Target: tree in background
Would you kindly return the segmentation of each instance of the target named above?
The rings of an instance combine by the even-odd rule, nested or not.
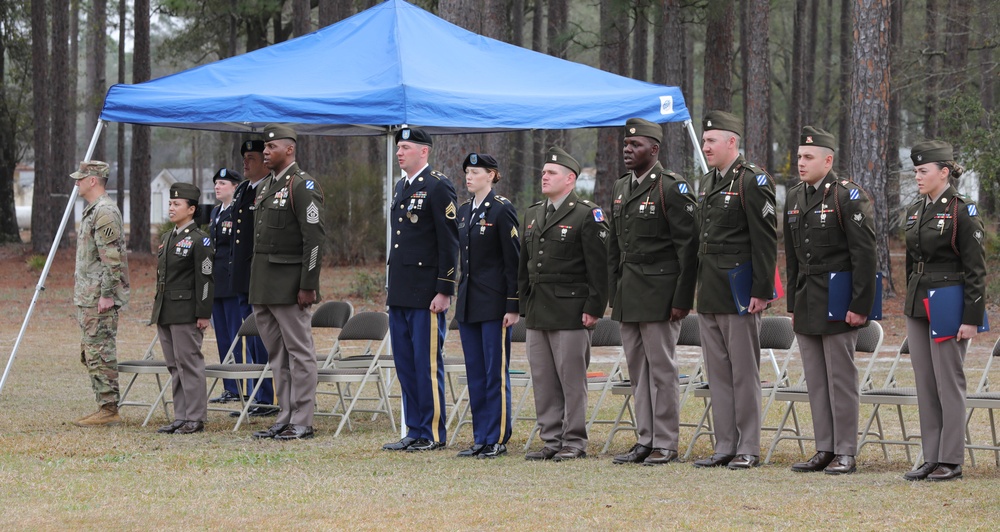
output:
[[[660,15],[653,40],[654,48],[653,83],[674,86],[683,86],[688,58],[684,44],[686,39],[685,29],[683,25],[680,0],[660,0]],[[662,162],[665,168],[682,173],[690,166],[687,162],[692,152],[687,138],[688,134],[679,123],[669,123],[664,125],[664,146],[660,151]],[[691,101],[686,100],[689,110],[693,113]],[[696,123],[700,122],[697,117],[692,116],[692,120]],[[690,93],[685,92],[685,98],[690,98]]]
[[[601,23],[600,69],[628,77],[628,35],[629,23],[628,8],[624,3],[611,0],[601,1],[600,19]],[[610,208],[613,183],[625,171],[622,162],[622,127],[598,128],[597,137],[596,162],[596,178],[594,192],[594,200],[599,205]]]
[[[53,190],[53,183],[51,159],[51,146],[50,109],[51,95],[47,75],[51,59],[48,47],[49,42],[48,5],[44,0],[36,0],[31,3],[32,92],[33,96],[33,148],[35,164],[35,176],[33,192],[31,224],[32,230],[32,248],[35,253],[44,254],[48,251],[58,225],[58,215],[55,211],[51,197]]]
[[[27,135],[31,96],[28,76],[30,71],[31,51],[26,31],[28,24],[26,7],[22,2],[0,0],[0,243],[21,242],[16,216],[14,192],[14,172],[17,165],[22,159],[26,150],[26,144],[17,141]]]
[[[81,102],[85,117],[84,132],[88,133],[93,131],[98,121],[104,97],[108,88],[106,77],[107,39],[108,22],[107,15],[107,0],[91,0],[85,32],[86,48],[85,60],[86,64],[86,90],[82,96]],[[102,135],[95,148],[93,159],[107,161],[106,142]]]
[[[150,126],[132,125],[132,145],[130,171],[130,208],[129,248],[135,253],[148,254],[152,253],[152,243],[150,230],[151,168],[150,151],[151,145]],[[133,13],[134,23],[134,35],[132,83],[141,83],[150,79],[151,73],[150,44],[150,0],[135,0]]]
[[[741,35],[741,52],[745,59],[744,106],[745,132],[743,143],[747,159],[763,166],[769,171],[773,169],[770,144],[771,94],[771,71],[768,47],[769,37],[769,14],[770,8],[768,0],[743,0],[746,9],[743,31]]]

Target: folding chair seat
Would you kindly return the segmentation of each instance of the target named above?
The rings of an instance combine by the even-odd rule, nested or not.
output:
[[[158,404],[162,406],[165,416],[169,419],[170,415],[166,405],[169,401],[164,400],[164,395],[169,387],[171,378],[165,360],[154,358],[155,348],[158,342],[158,335],[154,333],[153,338],[144,353],[141,359],[135,360],[119,361],[118,366],[119,375],[128,374],[132,375],[120,396],[118,407],[135,406],[150,407],[141,426],[146,426]],[[133,401],[128,399],[137,380],[140,375],[154,375],[159,393],[153,402]],[[161,380],[161,376],[167,376],[166,382]]]
[[[903,406],[917,406],[916,388],[898,386],[904,371],[912,377],[912,367],[907,363],[910,353],[906,338],[892,357],[884,382],[876,387],[862,390],[860,398],[861,404],[873,405],[872,411],[860,432],[861,440],[858,446],[859,455],[865,445],[872,443],[880,444],[885,460],[889,459],[887,445],[899,445],[904,446],[908,460],[913,461],[909,447],[921,445],[919,434],[908,434],[902,410]],[[886,435],[881,414],[882,405],[895,406],[902,439],[891,439]],[[879,357],[873,357],[866,375],[868,379],[874,379],[875,364],[885,365],[885,361],[879,360]],[[876,430],[872,430],[872,423],[876,424]]]
[[[352,304],[347,301],[329,301],[320,305],[312,315],[311,320],[311,329],[342,329],[347,322],[354,314],[354,309]],[[339,342],[335,339],[332,346],[326,351],[317,349],[317,361],[325,364],[327,359],[338,360],[342,358]]]
[[[338,336],[338,343],[353,341],[367,342],[361,355],[367,364],[364,368],[352,367],[341,367],[329,363],[318,370],[318,382],[335,384],[338,398],[331,411],[323,411],[317,407],[315,414],[341,417],[333,437],[338,436],[345,425],[350,423],[350,414],[357,413],[385,414],[389,419],[394,432],[396,427],[389,400],[388,391],[379,366],[380,357],[388,349],[389,339],[388,335],[389,327],[388,313],[382,312],[362,312],[353,316],[345,323]],[[376,397],[362,397],[364,389],[368,383],[374,383],[377,389]],[[376,402],[376,406],[370,409],[363,409],[356,407],[361,400]],[[349,385],[357,385],[357,390],[351,390]]]
[[[259,336],[254,315],[252,314],[243,321],[221,364],[205,364],[205,379],[213,379],[208,391],[209,397],[221,379],[235,379],[239,390],[240,410],[210,405],[208,409],[214,411],[234,412],[238,411],[240,414],[233,430],[237,431],[247,417],[247,413],[253,402],[243,398],[248,397],[255,397],[264,379],[272,377],[269,363],[262,364],[248,363],[235,363],[234,351],[244,344],[247,338]],[[247,391],[244,381],[253,380],[254,384],[251,391]]]
[[[797,385],[778,389],[774,394],[774,400],[778,402],[784,401],[785,405],[782,416],[764,462],[768,464],[778,444],[784,440],[793,440],[798,441],[800,450],[804,455],[803,441],[814,440],[814,437],[802,435],[796,410],[795,403],[802,402],[809,403],[807,384],[804,374]],[[868,355],[870,360],[879,353],[884,339],[884,333],[880,323],[871,320],[866,326],[860,329],[856,342],[855,361],[858,353],[864,353]],[[859,380],[859,393],[871,387],[870,376],[867,372]],[[786,425],[790,416],[793,422],[793,428],[786,429]]]
[[[760,336],[760,345],[762,362],[767,361],[774,373],[774,381],[761,381],[761,391],[764,404],[761,410],[762,430],[777,430],[777,427],[768,427],[763,425],[774,399],[774,394],[777,389],[789,386],[788,365],[792,355],[795,338],[791,318],[787,316],[766,316],[761,319]],[[694,387],[693,396],[703,398],[704,406],[698,422],[694,425],[695,430],[683,459],[688,459],[693,451],[697,439],[707,435],[714,443],[714,430],[711,417],[711,405],[710,382],[703,382]],[[785,352],[783,360],[779,365],[776,349]]]
[[[967,439],[966,448],[969,452],[972,466],[976,465],[975,461],[974,450],[985,450],[994,452],[995,464],[1000,468],[1000,441],[998,435],[995,411],[1000,409],[1000,391],[991,391],[990,384],[990,372],[993,365],[1000,355],[1000,340],[997,340],[993,347],[975,391],[967,395],[966,404],[967,408],[966,427]],[[983,409],[987,410],[990,428],[991,444],[978,444],[974,443],[970,424],[976,409]]]
[[[636,433],[637,429],[632,404],[632,389],[629,380],[623,380],[622,382],[614,383],[611,390],[612,395],[624,396],[623,404],[612,424],[613,425],[601,453],[606,453],[618,432],[624,430]],[[688,347],[700,347],[700,334],[697,316],[689,313],[682,322],[677,344],[677,348]],[[702,357],[699,355],[697,364],[690,373],[686,374],[682,372],[679,376],[680,396],[678,411],[682,411],[685,403],[692,393],[694,389],[693,383],[700,382],[702,369]],[[629,420],[622,421],[627,411]],[[689,423],[681,423],[681,426],[693,426]]]

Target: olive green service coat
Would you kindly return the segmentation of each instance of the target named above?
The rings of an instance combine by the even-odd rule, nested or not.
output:
[[[158,249],[157,288],[150,321],[151,325],[165,325],[194,323],[199,318],[211,318],[214,293],[213,269],[214,251],[210,237],[192,222],[178,233],[172,229],[165,234]]]
[[[559,208],[542,223],[545,213],[546,201],[537,202],[526,210],[521,229],[522,239],[518,278],[521,315],[526,316],[526,328],[539,330],[556,330],[583,329],[582,313],[602,317],[608,302],[607,245],[610,232],[603,210],[592,202],[579,199],[575,192],[571,192]]]

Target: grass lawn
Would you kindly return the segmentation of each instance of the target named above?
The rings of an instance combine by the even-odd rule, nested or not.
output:
[[[616,466],[601,452],[609,426],[595,425],[587,459],[567,463],[525,462],[522,452],[531,424],[521,421],[515,428],[509,456],[495,460],[456,459],[453,455],[472,441],[467,426],[452,449],[419,454],[381,452],[381,444],[397,438],[386,419],[355,418],[353,430],[333,439],[336,418],[317,417],[315,439],[298,442],[253,441],[249,433],[270,423],[270,417],[232,432],[233,421],[223,413],[210,412],[206,432],[190,436],[158,435],[154,428],[167,420],[160,410],[147,427],[140,427],[145,410],[124,408],[125,426],[111,429],[77,429],[70,421],[94,410],[92,393],[78,354],[78,330],[71,302],[73,255],[70,249],[60,253],[0,400],[0,525],[5,529],[189,529],[305,527],[311,529],[491,529],[665,529],[996,529],[1000,520],[1000,475],[992,453],[978,451],[976,468],[967,461],[964,480],[946,483],[906,482],[900,477],[910,466],[902,447],[889,447],[889,461],[876,446],[866,446],[859,457],[859,473],[844,477],[792,473],[787,466],[803,457],[793,442],[782,443],[772,464],[749,471],[699,470],[684,462],[660,467]],[[25,250],[20,245],[0,248],[5,273],[0,290],[8,318],[0,323],[0,353],[10,354],[38,276],[25,265]],[[155,331],[146,325],[152,300],[155,264],[151,258],[131,258],[132,304],[122,317],[119,338],[120,359],[138,358]],[[327,268],[323,273],[324,299],[351,299],[357,310],[381,310],[382,301],[365,301],[350,293],[381,268],[377,265],[365,269]],[[990,333],[977,340],[965,363],[973,388],[998,334]],[[901,318],[885,320],[888,333],[884,349],[895,349],[903,338]],[[634,444],[634,436],[623,431],[612,444],[611,453],[622,452]],[[974,418],[975,439],[985,441],[989,421],[984,412]],[[685,407],[681,421],[697,421],[702,403],[692,398]],[[155,383],[147,376],[134,394],[148,399],[156,395]],[[903,408],[909,430],[917,431],[916,407]],[[209,362],[218,355],[213,335],[207,336],[204,349]],[[603,417],[617,414],[621,397],[608,398]],[[708,439],[697,441],[694,458],[712,453]],[[681,352],[682,366],[693,367],[698,351]],[[512,366],[527,369],[522,346],[518,347]],[[807,406],[799,405],[800,423],[811,433]],[[685,451],[693,429],[681,428],[681,454]],[[782,406],[776,404],[764,425],[775,425]],[[605,367],[612,351],[602,350],[593,354]],[[886,306],[887,317],[902,305],[899,296]],[[456,334],[446,344],[450,353],[460,353]],[[898,434],[898,424],[887,412],[886,429]],[[330,344],[330,336],[317,336],[317,348]],[[792,365],[793,380],[802,373],[796,357]],[[772,434],[765,431],[762,441],[765,453]],[[805,442],[806,458],[813,453],[811,442]],[[781,303],[768,313],[782,315]],[[871,410],[862,406],[862,422]]]

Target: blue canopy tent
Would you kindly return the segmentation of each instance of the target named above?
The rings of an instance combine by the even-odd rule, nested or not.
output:
[[[326,28],[279,44],[135,85],[115,85],[109,90],[99,122],[84,158],[90,159],[104,123],[113,122],[242,133],[260,132],[267,122],[289,123],[302,135],[385,135],[387,150],[385,186],[387,208],[392,187],[392,134],[404,125],[420,126],[435,134],[489,132],[535,129],[563,129],[620,126],[630,117],[641,117],[656,122],[684,122],[694,145],[699,144],[681,91],[677,88],[646,83],[490,39],[455,26],[403,0],[390,0]],[[0,385],[1,391],[58,246],[53,245]],[[74,187],[55,240],[60,241],[75,202],[77,191]],[[469,80],[490,80],[486,83],[474,83]]]

